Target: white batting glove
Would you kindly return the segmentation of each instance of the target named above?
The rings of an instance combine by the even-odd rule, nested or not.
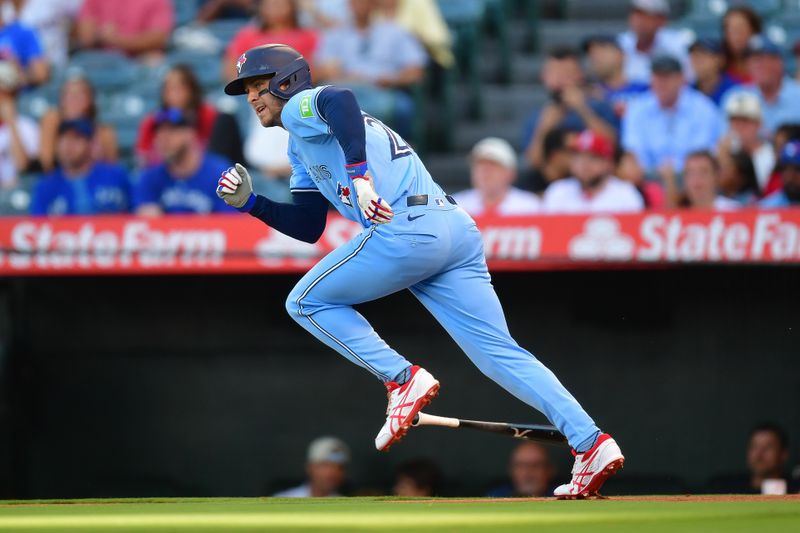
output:
[[[241,210],[247,206],[251,207],[255,197],[253,191],[252,180],[247,170],[241,164],[237,163],[234,168],[228,168],[220,177],[216,191],[217,195],[227,204]]]
[[[373,179],[369,171],[366,162],[359,164],[346,166],[348,175],[352,178],[353,183],[357,197],[358,205],[366,219],[377,224],[384,224],[391,221],[394,214],[392,209],[389,204],[378,195],[374,187]]]

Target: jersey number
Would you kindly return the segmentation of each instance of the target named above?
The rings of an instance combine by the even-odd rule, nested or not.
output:
[[[392,161],[413,154],[413,149],[397,134],[386,126],[380,121],[369,115],[364,114],[364,119],[365,125],[376,128],[379,128],[385,131],[390,142],[390,155]]]

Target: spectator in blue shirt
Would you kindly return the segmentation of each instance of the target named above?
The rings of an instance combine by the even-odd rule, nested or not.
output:
[[[773,193],[762,200],[760,206],[766,208],[782,208],[796,206],[800,206],[800,140],[795,140],[786,143],[781,153],[778,164],[781,172],[782,189]]]
[[[680,186],[679,182],[675,181],[676,176],[682,172],[685,158],[691,152],[702,150],[714,150],[724,129],[724,124],[721,114],[712,101],[698,91],[687,86],[680,62],[671,56],[661,56],[652,62],[652,88],[650,92],[630,104],[623,119],[622,132],[622,147],[630,155],[637,169],[626,177],[638,183],[646,177],[664,183],[673,182]]]
[[[689,49],[691,64],[696,77],[693,87],[707,96],[719,107],[724,96],[730,88],[740,84],[724,72],[725,59],[719,41],[712,39],[696,39]]]
[[[411,135],[414,116],[413,98],[405,91],[422,80],[428,59],[426,51],[414,36],[391,20],[376,20],[374,2],[370,0],[350,0],[352,15],[352,24],[335,27],[324,32],[315,57],[315,81],[336,81],[349,87],[354,91],[362,108],[379,118],[386,121],[402,136],[407,138]]]
[[[586,83],[581,65],[579,51],[569,47],[557,47],[549,52],[542,69],[542,82],[551,94],[550,101],[541,109],[533,112],[528,119],[523,130],[523,144],[527,161],[531,168],[539,169],[544,162],[544,141],[550,131],[558,128],[579,131],[590,129],[605,138],[615,141],[618,137],[619,121],[609,104],[592,96]]]
[[[155,145],[163,163],[152,166],[144,170],[134,188],[134,202],[137,214],[144,216],[159,216],[163,214],[195,213],[202,214],[217,212],[237,212],[217,197],[215,192],[220,175],[233,164],[218,155],[204,152],[200,145],[196,128],[196,119],[188,113],[175,108],[169,108],[158,113],[155,118]]]
[[[96,162],[92,156],[93,123],[86,119],[63,121],[59,126],[56,150],[58,167],[36,184],[33,194],[31,209],[31,215],[85,215],[123,213],[130,209],[130,186],[127,172],[120,165]]]
[[[0,57],[7,59],[13,59],[20,67],[21,78],[19,81],[18,86],[23,88],[43,84],[49,76],[49,65],[39,38],[34,30],[16,21],[6,22],[3,18],[2,12],[0,12]]]
[[[649,84],[639,81],[631,81],[626,78],[624,70],[624,53],[616,38],[609,35],[598,35],[587,38],[583,44],[583,50],[588,59],[589,76],[593,83],[593,95],[611,105],[617,117],[622,117],[628,102],[649,90]]]
[[[762,105],[764,133],[771,136],[781,124],[800,122],[800,84],[786,75],[782,48],[762,35],[756,35],[749,41],[747,51],[747,64],[753,80],[752,90],[759,96]]]

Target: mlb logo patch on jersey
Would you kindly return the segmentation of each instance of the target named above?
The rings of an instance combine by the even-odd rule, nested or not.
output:
[[[442,207],[444,207],[444,200],[443,200],[440,198],[435,198],[434,200],[437,206]]]
[[[351,191],[349,186],[344,186],[337,182],[337,194],[343,204],[353,208],[353,206],[351,199]]]

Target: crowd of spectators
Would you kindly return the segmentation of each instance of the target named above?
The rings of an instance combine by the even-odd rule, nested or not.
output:
[[[259,191],[281,200],[288,197],[287,180],[291,171],[286,152],[288,136],[281,128],[264,129],[253,119],[224,111],[205,95],[214,94],[206,82],[210,74],[189,63],[173,61],[169,52],[180,43],[175,30],[181,5],[170,0],[146,0],[119,4],[102,0],[15,0],[3,2],[0,11],[0,195],[32,179],[28,212],[39,215],[122,213],[156,216],[167,213],[209,213],[229,210],[216,198],[214,184],[222,170],[239,161],[254,167]],[[249,48],[271,42],[287,43],[300,51],[312,64],[316,83],[345,83],[356,92],[363,108],[387,122],[404,135],[411,136],[416,104],[413,94],[431,60],[445,69],[452,65],[451,37],[434,0],[194,0],[198,8],[190,25],[196,37],[210,23],[228,20],[236,30],[225,42],[215,88],[235,76],[237,58]],[[150,99],[140,117],[135,141],[127,150],[120,140],[121,132],[103,119],[100,102],[107,102],[109,95],[97,93],[91,81],[98,73],[75,67],[73,57],[107,57],[104,66],[134,62],[139,84],[154,76],[160,85],[157,94],[142,96]],[[57,82],[58,88],[47,100],[48,108],[35,118],[19,112],[20,98],[38,89],[51,87]]]
[[[348,445],[337,437],[323,436],[311,441],[307,451],[304,482],[274,493],[274,497],[309,497],[376,496],[389,494],[405,497],[430,497],[454,494],[440,466],[433,460],[426,458],[416,458],[404,461],[396,467],[389,491],[373,487],[354,487],[348,473],[352,460]],[[794,494],[800,492],[800,467],[790,469],[790,444],[787,432],[782,426],[772,422],[761,422],[751,428],[744,447],[740,471],[715,475],[704,484],[701,492],[716,494]],[[489,486],[484,495],[492,498],[551,497],[556,486],[565,473],[559,471],[552,459],[549,448],[534,441],[522,441],[510,452],[506,474],[498,472],[500,481]],[[687,166],[708,164],[707,153],[687,158]],[[644,476],[635,481],[657,485],[664,480],[657,475],[649,480]],[[697,191],[698,198],[708,199],[708,190]],[[624,485],[621,475],[613,480]],[[682,488],[681,484],[673,482],[671,486]]]
[[[560,46],[547,51],[540,78],[549,95],[549,101],[531,113],[522,132],[524,160],[520,186],[538,194],[542,202],[529,201],[527,212],[561,213],[626,212],[665,208],[683,208],[729,210],[747,207],[773,208],[800,205],[800,193],[797,182],[800,99],[798,82],[788,75],[785,49],[762,33],[763,24],[755,10],[743,5],[731,7],[720,20],[720,39],[702,37],[688,41],[681,32],[668,28],[670,7],[668,0],[631,0],[627,30],[619,35],[595,35],[586,39],[581,49]],[[504,197],[498,190],[502,185],[510,198],[517,198],[521,191],[497,176],[495,186],[488,185],[472,155],[473,191],[459,196],[470,199],[469,210],[477,215],[503,205]]]
[[[235,74],[236,59],[248,48],[271,41],[293,45],[311,62],[315,83],[341,83],[353,89],[362,107],[413,140],[418,111],[416,94],[429,68],[448,69],[454,65],[453,39],[434,0],[200,0],[191,27],[228,20],[236,27],[223,47],[218,75],[170,59],[178,13],[172,0],[145,0],[120,4],[99,0],[8,0],[0,11],[0,194],[19,186],[21,176],[34,176],[29,212],[54,215],[125,212],[146,215],[223,212],[210,186],[221,168],[243,161],[256,172],[256,190],[277,199],[288,199],[288,134],[280,128],[262,129],[255,118],[219,108],[205,80],[211,74],[220,85]],[[469,213],[501,216],[546,213],[625,212],[664,208],[734,209],[757,206],[773,208],[800,204],[797,143],[800,139],[800,83],[788,75],[788,51],[768,37],[757,13],[743,4],[732,7],[720,18],[719,40],[705,37],[687,41],[684,33],[671,28],[668,0],[631,0],[627,30],[618,35],[592,35],[578,49],[563,45],[546,51],[540,77],[549,101],[533,110],[524,126],[520,153],[498,136],[482,140],[470,153],[472,189],[454,195]],[[99,109],[108,96],[96,93],[91,73],[71,68],[73,54],[116,54],[141,66],[141,77],[156,76],[161,88],[139,120],[136,138],[130,149]],[[19,107],[20,97],[58,82],[58,88],[37,120]]]

